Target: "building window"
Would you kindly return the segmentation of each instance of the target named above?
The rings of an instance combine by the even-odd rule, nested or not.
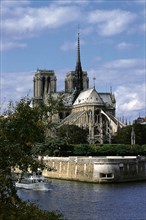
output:
[[[114,177],[113,173],[100,173],[100,176],[99,174],[100,178],[108,178],[106,179],[110,178],[113,178]]]
[[[112,173],[108,173],[107,176],[107,178],[111,178],[112,177]]]
[[[100,178],[106,178],[106,174],[104,173],[100,173]]]

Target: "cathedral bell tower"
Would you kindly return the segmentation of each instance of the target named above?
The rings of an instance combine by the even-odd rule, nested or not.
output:
[[[56,76],[54,70],[38,69],[37,70],[33,79],[34,85],[34,91],[33,104],[34,106],[37,105],[42,102],[47,103],[49,95],[56,92]]]

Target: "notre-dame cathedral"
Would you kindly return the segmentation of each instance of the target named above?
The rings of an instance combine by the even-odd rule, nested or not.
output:
[[[47,70],[37,69],[34,78],[34,91],[33,104],[36,105],[43,101],[46,105],[49,97],[57,98],[60,95],[62,95],[64,104],[66,108],[66,111],[58,114],[56,117],[54,117],[59,127],[66,124],[69,125],[76,125],[83,128],[87,128],[89,131],[88,139],[89,143],[101,143],[99,144],[107,143],[111,143],[112,134],[113,135],[117,132],[118,128],[125,126],[124,124],[115,117],[116,103],[115,97],[112,92],[108,93],[102,93],[96,91],[95,86],[93,88],[89,88],[89,80],[87,72],[82,70],[80,51],[80,37],[78,32],[77,47],[77,59],[75,69],[76,70],[70,71],[66,74],[64,92],[58,92],[56,88],[56,84],[57,78],[53,70]]]

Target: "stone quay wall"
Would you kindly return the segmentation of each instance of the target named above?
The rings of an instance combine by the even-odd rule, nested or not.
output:
[[[44,161],[46,167],[43,171],[43,174],[45,177],[52,178],[80,181],[89,182],[99,183],[118,182],[126,182],[131,181],[146,180],[146,157],[134,156],[123,156],[125,157],[118,156],[96,157],[49,157],[39,157],[38,159]]]

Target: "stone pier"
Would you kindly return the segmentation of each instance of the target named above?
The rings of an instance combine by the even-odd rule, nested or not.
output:
[[[99,183],[118,182],[122,182],[135,181],[146,180],[146,157],[134,156],[118,156],[96,157],[46,157],[48,156],[42,158],[38,158],[44,161],[46,167],[43,171],[43,174],[45,177],[52,178],[80,181],[89,182]]]

